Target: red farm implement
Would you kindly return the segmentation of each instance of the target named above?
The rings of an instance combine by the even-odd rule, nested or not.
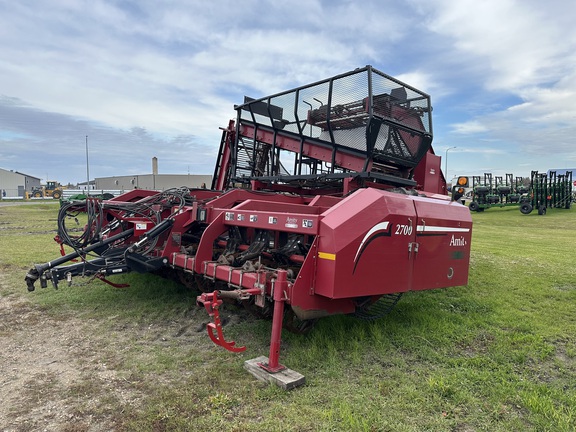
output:
[[[75,251],[50,262],[36,265],[26,275],[27,288],[33,292],[36,280],[42,287],[78,276],[95,276],[109,283],[107,276],[134,271],[143,273],[161,269],[176,273],[184,285],[199,288],[202,292],[197,301],[214,318],[207,328],[212,341],[233,352],[246,349],[224,338],[218,309],[224,300],[241,303],[259,316],[272,318],[272,333],[269,356],[246,366],[262,379],[274,380],[287,389],[303,381],[279,363],[280,342],[282,326],[299,333],[307,330],[316,319],[335,314],[351,314],[371,320],[387,312],[406,291],[465,285],[468,279],[472,223],[468,208],[449,199],[438,156],[433,153],[430,96],[368,66],[328,79],[261,99],[246,98],[243,104],[236,107],[237,117],[224,129],[211,189],[182,188],[160,192],[135,190],[106,201],[91,199],[62,205],[59,216],[59,241]],[[85,211],[89,220],[82,235],[72,237],[64,224],[68,216]]]

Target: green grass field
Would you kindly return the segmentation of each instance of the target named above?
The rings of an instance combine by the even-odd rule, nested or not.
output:
[[[226,308],[230,322],[224,329],[226,336],[249,348],[242,354],[232,354],[212,345],[204,331],[193,330],[208,321],[204,311],[195,306],[195,295],[170,281],[151,275],[121,275],[114,280],[132,284],[130,288],[119,290],[98,282],[40,290],[28,295],[23,279],[31,264],[51,260],[59,254],[53,240],[58,206],[51,204],[0,208],[0,268],[4,273],[0,295],[25,299],[53,320],[79,319],[87,323],[96,356],[112,370],[127,393],[138,396],[126,402],[112,392],[108,396],[95,378],[73,385],[64,396],[74,407],[76,415],[105,419],[119,431],[576,431],[576,216],[573,210],[549,210],[546,216],[522,215],[517,208],[492,209],[475,214],[469,286],[406,294],[391,314],[372,323],[345,316],[323,318],[307,336],[284,333],[280,362],[306,376],[307,385],[288,392],[260,383],[243,369],[244,360],[267,354],[271,322],[250,319],[242,309]],[[10,337],[9,328],[0,333],[1,337]]]

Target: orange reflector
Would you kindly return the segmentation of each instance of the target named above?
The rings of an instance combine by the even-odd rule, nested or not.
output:
[[[319,258],[324,259],[331,260],[335,260],[336,256],[336,255],[332,253],[320,252],[319,251],[318,256]]]

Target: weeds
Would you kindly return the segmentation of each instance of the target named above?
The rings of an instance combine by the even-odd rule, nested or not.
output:
[[[324,317],[308,335],[283,334],[282,363],[306,375],[308,385],[287,393],[256,381],[242,369],[243,361],[267,353],[271,323],[250,318],[241,310],[230,308],[224,312],[235,319],[226,327],[226,335],[249,349],[236,356],[213,346],[201,328],[208,318],[195,305],[195,296],[174,282],[151,275],[122,275],[114,281],[131,283],[129,289],[119,290],[97,283],[42,290],[27,296],[23,280],[27,267],[56,257],[52,240],[57,206],[43,205],[0,208],[0,265],[4,272],[0,294],[25,298],[26,302],[57,319],[80,318],[92,326],[93,353],[107,368],[122,395],[104,397],[110,389],[98,381],[98,374],[86,374],[84,382],[73,383],[62,396],[77,405],[78,415],[92,413],[109,416],[118,431],[185,431],[189,430],[260,431],[423,431],[501,431],[518,430],[567,431],[576,430],[576,267],[573,262],[576,227],[572,211],[550,209],[546,216],[522,215],[514,208],[493,209],[475,214],[469,286],[406,294],[390,315],[374,322],[359,321],[347,316]],[[2,326],[0,337],[10,337],[10,327]],[[86,403],[86,398],[96,400],[97,406]]]

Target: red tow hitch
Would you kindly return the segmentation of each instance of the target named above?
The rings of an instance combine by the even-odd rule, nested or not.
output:
[[[205,293],[197,297],[197,303],[204,306],[209,315],[213,320],[213,322],[207,324],[207,329],[210,339],[216,344],[232,352],[242,352],[246,350],[245,346],[239,347],[235,347],[236,341],[226,341],[223,334],[221,321],[219,311],[219,307],[223,304],[222,297],[239,299],[247,297],[251,295],[261,294],[261,289],[244,289],[246,290],[222,291],[215,291],[211,293]]]
[[[239,347],[235,347],[236,341],[226,341],[223,334],[219,311],[219,307],[224,302],[218,298],[218,290],[211,293],[204,293],[197,298],[197,303],[204,306],[210,317],[212,317],[213,321],[207,324],[207,329],[210,339],[216,344],[232,352],[242,352],[246,350],[246,346]]]
[[[262,356],[245,361],[245,368],[258,379],[265,382],[272,382],[286,390],[305,384],[305,377],[279,363],[282,327],[285,303],[287,299],[288,283],[286,270],[278,270],[276,276],[272,281],[271,292],[274,302],[274,307],[269,357]],[[242,352],[246,350],[246,346],[236,347],[234,341],[226,341],[223,334],[219,311],[219,307],[223,303],[222,298],[246,299],[250,296],[257,296],[265,294],[262,288],[250,288],[227,291],[215,291],[211,293],[205,293],[197,297],[197,305],[203,305],[213,321],[207,325],[208,335],[214,343],[232,352]]]
[[[249,289],[240,289],[229,291],[215,291],[211,293],[204,293],[197,297],[197,304],[204,306],[209,315],[214,321],[207,324],[208,335],[214,343],[232,352],[242,352],[246,350],[246,346],[236,347],[234,341],[226,341],[223,334],[221,321],[219,311],[219,307],[223,303],[222,298],[230,298],[239,300],[248,298],[250,296],[263,294],[262,290],[258,288],[253,288]],[[275,280],[272,286],[274,306],[269,362],[257,364],[271,374],[284,370],[286,367],[279,363],[279,358],[283,317],[284,313],[284,303],[286,299],[286,293],[288,285],[287,278],[287,272],[284,270],[278,270]]]

